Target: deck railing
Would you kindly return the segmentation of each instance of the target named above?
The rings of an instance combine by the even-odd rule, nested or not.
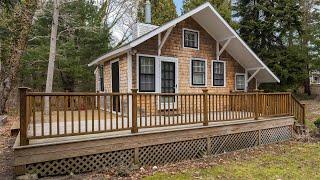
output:
[[[242,93],[220,94],[213,94],[204,89],[202,93],[138,93],[134,88],[131,93],[53,93],[31,92],[26,88],[20,88],[20,145],[27,145],[29,140],[36,139],[79,135],[119,131],[129,130],[133,133],[137,133],[141,128],[154,128],[168,126],[176,126],[202,123],[205,127],[210,122],[236,120],[251,119],[257,119],[261,117],[294,115],[299,122],[303,123],[304,117],[304,106],[289,93]]]

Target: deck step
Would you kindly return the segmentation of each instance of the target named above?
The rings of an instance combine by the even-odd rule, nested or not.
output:
[[[294,123],[294,128],[295,132],[299,135],[307,135],[308,134],[308,130],[306,126],[303,124],[298,123]]]
[[[18,135],[18,134],[20,130],[20,125],[19,121],[15,121],[12,125],[10,130],[11,132],[11,136],[14,136]]]

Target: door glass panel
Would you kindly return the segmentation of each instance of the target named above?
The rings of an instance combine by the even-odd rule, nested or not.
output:
[[[164,93],[175,93],[175,63],[173,62],[161,62],[161,92]],[[174,102],[174,96],[165,96],[167,97],[162,96],[161,98],[161,102],[170,103]]]

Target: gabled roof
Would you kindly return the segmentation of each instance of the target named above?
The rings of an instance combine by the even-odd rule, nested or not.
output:
[[[277,82],[281,82],[274,74],[261,60],[248,46],[230,26],[213,7],[209,2],[207,2],[192,10],[187,13],[180,16],[173,20],[134,40],[120,47],[105,54],[88,64],[90,66],[97,64],[110,59],[127,52],[132,48],[142,43],[156,35],[165,31],[171,27],[184,20],[187,18],[191,17],[199,23],[215,40],[220,41],[233,37],[228,45],[225,50],[237,61],[240,65],[249,70],[249,73],[254,73],[255,69],[259,68],[260,70],[255,76],[259,81],[260,83]]]

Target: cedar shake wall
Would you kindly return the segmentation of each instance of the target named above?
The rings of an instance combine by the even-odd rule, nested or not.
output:
[[[221,60],[226,62],[226,87],[212,87],[212,60],[216,59],[215,51],[216,41],[191,17],[190,17],[176,25],[171,32],[164,45],[161,52],[161,56],[166,56],[178,58],[179,73],[178,74],[179,78],[178,83],[180,93],[184,93],[188,92],[193,93],[201,93],[204,87],[190,86],[190,60],[193,58],[199,58],[207,60],[207,88],[209,89],[209,93],[228,93],[235,90],[235,73],[243,73],[245,72],[244,68],[225,51],[224,51],[220,57]],[[200,31],[200,49],[183,48],[182,29],[185,28]],[[153,37],[134,48],[138,54],[157,55],[158,51],[158,37],[157,35]],[[127,55],[125,54],[118,57],[120,61],[120,92],[128,92],[127,79]],[[107,92],[111,92],[111,67],[110,60],[104,63],[105,91]],[[132,54],[132,88],[137,88],[136,60],[137,56]],[[255,89],[255,80],[253,79],[249,84],[248,89]],[[163,38],[166,32],[162,32],[161,37]]]
[[[193,93],[201,93],[204,87],[195,87],[190,85],[190,60],[193,58],[199,58],[207,60],[207,88],[209,89],[209,93],[228,93],[235,90],[235,73],[244,73],[245,71],[243,67],[236,61],[225,51],[224,51],[220,57],[220,60],[226,61],[226,87],[212,87],[212,79],[211,74],[212,60],[216,59],[215,51],[216,42],[194,19],[190,17],[176,25],[171,32],[164,45],[161,52],[161,56],[165,56],[174,57],[178,59],[179,71],[179,80],[178,84],[180,93],[184,93],[188,92]],[[183,48],[183,37],[182,39],[183,32],[183,28],[185,28],[200,31],[200,49]],[[153,37],[135,48],[138,54],[142,54],[157,55],[158,35]],[[132,72],[133,80],[133,87],[137,87],[136,84],[136,57],[134,54],[133,58],[133,74]],[[160,35],[163,39],[165,32]]]
[[[119,76],[120,81],[120,85],[119,88],[121,93],[125,93],[128,91],[127,76],[127,56],[126,54],[124,55],[119,56],[121,57],[115,58],[113,59],[104,63],[104,76],[105,92],[112,92],[112,78],[111,63],[115,61],[113,60],[119,59],[119,70],[120,78]]]

